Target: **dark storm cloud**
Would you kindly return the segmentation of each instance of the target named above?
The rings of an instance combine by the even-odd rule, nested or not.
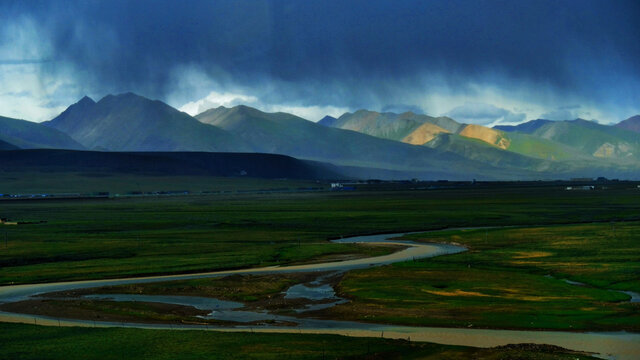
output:
[[[390,104],[404,103],[407,93],[427,92],[436,85],[455,91],[469,82],[505,88],[520,86],[543,87],[539,96],[553,97],[557,94],[568,94],[590,102],[629,106],[639,102],[640,56],[640,3],[636,1],[355,1],[127,1],[5,1],[0,4],[0,13],[9,18],[31,16],[50,37],[52,62],[44,64],[44,70],[54,72],[60,63],[71,64],[87,92],[102,94],[109,92],[138,91],[148,96],[163,98],[173,91],[176,67],[194,67],[221,86],[232,85],[247,89],[277,87],[276,91],[265,91],[261,96],[275,102],[293,99],[305,104],[382,108]],[[204,96],[206,90],[202,89],[195,96]]]
[[[39,64],[43,64],[49,62],[49,60],[37,59],[0,59],[0,66],[5,65],[20,65]]]

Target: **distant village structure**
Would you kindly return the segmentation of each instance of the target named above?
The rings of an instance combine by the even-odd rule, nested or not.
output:
[[[351,191],[355,190],[355,184],[351,183],[346,184],[338,182],[334,182],[336,183],[331,183],[331,190],[334,191]]]
[[[565,189],[569,191],[574,190],[584,191],[589,190],[595,190],[595,186],[587,185],[583,186],[569,186]]]

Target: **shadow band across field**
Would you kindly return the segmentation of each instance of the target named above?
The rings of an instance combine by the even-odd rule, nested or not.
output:
[[[129,327],[155,329],[205,329],[219,331],[247,331],[285,333],[295,332],[325,334],[338,334],[351,336],[382,337],[425,341],[444,344],[483,347],[490,347],[518,343],[533,343],[554,345],[573,350],[595,353],[605,358],[632,359],[640,352],[640,334],[621,332],[578,333],[574,332],[502,330],[420,327],[368,324],[356,322],[289,317],[297,326],[282,327],[270,325],[229,327],[205,325],[144,324],[131,322],[118,322],[60,319],[50,316],[34,315],[0,312],[0,321],[58,326],[113,327]],[[45,293],[107,286],[225,276],[236,274],[264,274],[324,271],[345,271],[389,264],[416,259],[420,259],[465,251],[464,247],[447,244],[422,244],[409,241],[399,241],[389,240],[405,234],[399,233],[346,238],[333,241],[344,243],[375,243],[406,246],[403,250],[384,256],[335,262],[252,269],[245,269],[197,274],[146,277],[123,279],[99,280],[7,286],[0,288],[0,303],[9,303],[26,300],[33,296]]]

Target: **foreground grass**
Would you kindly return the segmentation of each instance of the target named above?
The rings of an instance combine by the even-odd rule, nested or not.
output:
[[[340,292],[354,301],[326,311],[327,315],[363,321],[417,325],[504,328],[519,328],[578,330],[621,330],[640,331],[640,303],[628,303],[629,295],[605,289],[640,291],[640,222],[618,224],[593,224],[485,230],[448,231],[408,236],[416,241],[461,243],[469,247],[468,252],[418,261],[401,263],[386,267],[354,271],[346,274],[339,286]],[[579,286],[568,284],[562,278],[585,283],[591,286]]]
[[[487,359],[537,359],[542,360],[593,359],[587,356],[561,351],[554,348],[538,347],[534,350],[525,348],[482,349],[374,338],[355,338],[327,335],[312,335],[233,333],[194,331],[170,331],[114,328],[106,329],[40,327],[31,325],[9,324],[0,323],[0,358],[5,359],[200,359],[378,359]]]
[[[34,201],[1,201],[0,216],[23,221],[48,221],[44,224],[17,226],[0,226],[0,284],[46,282],[65,280],[130,276],[149,274],[206,271],[311,261],[320,257],[345,255],[366,256],[381,254],[384,250],[345,244],[330,244],[327,238],[370,233],[426,230],[446,227],[553,223],[640,218],[640,190],[624,185],[604,191],[580,192],[563,191],[562,186],[522,187],[513,184],[488,187],[418,191],[322,193],[303,194],[213,195],[177,197],[155,197],[98,200]]]

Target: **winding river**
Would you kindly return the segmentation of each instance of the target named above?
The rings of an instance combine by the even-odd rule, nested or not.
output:
[[[245,331],[261,332],[338,334],[352,336],[397,338],[446,344],[480,347],[490,347],[518,343],[534,343],[555,345],[574,350],[590,352],[607,359],[631,360],[640,358],[640,334],[623,332],[579,332],[500,330],[456,328],[417,327],[373,324],[346,321],[313,319],[271,315],[273,319],[294,322],[298,326],[247,326],[221,327],[201,325],[146,324],[127,322],[100,322],[70,319],[61,319],[45,316],[0,312],[0,321],[57,326],[116,327],[129,327],[153,329],[193,329],[236,332]],[[0,287],[0,304],[25,300],[37,295],[51,292],[118,285],[225,276],[236,274],[270,274],[277,273],[345,271],[461,252],[467,250],[460,246],[444,244],[426,244],[392,239],[405,235],[404,233],[350,237],[333,241],[343,243],[376,243],[403,246],[402,250],[383,256],[334,262],[300,265],[280,266],[180,275],[153,276],[133,278],[18,285]],[[213,299],[172,296],[150,296],[140,301],[150,301],[199,306],[210,306],[229,311],[230,316],[244,315],[237,304]],[[246,312],[247,319],[252,319],[256,313]],[[216,318],[224,320],[224,310]],[[131,300],[126,295],[120,300]],[[302,292],[306,289],[295,289]]]

